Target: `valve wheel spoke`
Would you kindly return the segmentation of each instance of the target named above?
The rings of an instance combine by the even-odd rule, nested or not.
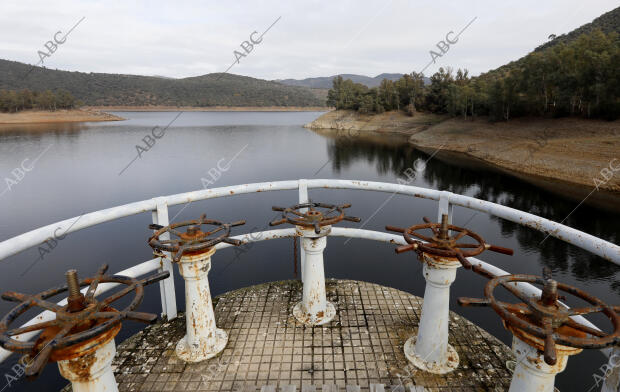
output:
[[[179,237],[183,237],[181,236],[184,234],[179,231],[169,227],[166,230],[166,231]]]
[[[225,227],[223,226],[219,226],[212,230],[205,233],[203,237],[206,237],[216,233],[222,230],[224,230]]]
[[[584,332],[597,337],[604,337],[608,336],[608,334],[602,331],[589,327],[577,322],[572,319],[569,318],[565,323],[565,325],[577,330]]]
[[[118,318],[122,317],[120,312],[105,311],[101,311],[93,313],[92,318],[99,319],[107,319],[119,317]]]
[[[5,299],[20,302],[0,322],[3,348],[12,351],[26,353],[32,357],[24,373],[30,378],[38,377],[54,352],[68,347],[85,348],[90,348],[94,338],[117,327],[123,319],[152,323],[157,319],[157,315],[133,311],[142,301],[144,294],[144,286],[167,278],[171,275],[166,271],[150,275],[140,280],[123,276],[112,276],[104,275],[108,268],[104,263],[95,276],[79,281],[76,270],[69,270],[66,274],[67,285],[54,288],[35,295],[8,292],[1,295]],[[11,324],[20,316],[35,306],[57,313],[55,319],[9,329]],[[125,288],[100,302],[93,297],[100,283],[124,284]],[[107,305],[132,292],[135,292],[130,304],[119,311]],[[67,306],[61,306],[43,299],[52,297],[68,291]],[[35,341],[29,342],[21,341],[15,336],[41,331],[39,338]],[[82,285],[89,285],[86,294],[91,300],[87,301],[80,291]]]
[[[238,242],[223,241],[229,237],[232,227],[243,225],[245,221],[226,223],[211,219],[207,219],[205,214],[202,214],[200,219],[180,222],[166,226],[150,225],[158,229],[148,240],[149,245],[156,251],[165,251],[173,253],[172,261],[179,262],[182,256],[187,252],[199,252],[204,251],[222,242],[227,242],[238,246]],[[165,233],[171,233],[178,237],[178,239],[164,239],[160,240],[159,237]],[[178,230],[183,227],[187,228],[185,234]],[[269,224],[273,226],[281,222],[274,221]],[[200,229],[207,227],[204,232]]]
[[[482,237],[474,232],[467,229],[449,224],[449,218],[448,214],[442,214],[440,223],[432,223],[429,218],[425,217],[423,219],[425,223],[411,226],[402,231],[405,242],[412,243],[419,239],[426,243],[420,245],[420,250],[424,253],[445,258],[457,258],[467,269],[471,268],[471,263],[465,259],[468,257],[474,257],[488,249],[501,253],[512,254],[512,250],[505,248],[496,247],[487,245]],[[458,243],[458,241],[466,237],[470,237],[470,241],[474,240],[475,244],[465,243]],[[393,226],[386,226],[386,230],[402,232]],[[429,230],[433,233],[432,237],[422,234],[423,230]],[[466,251],[462,249],[471,249]]]
[[[305,218],[306,216],[307,215],[299,211],[294,209],[291,209],[286,212],[289,212],[302,218]]]
[[[528,303],[531,301],[532,297],[522,293],[515,288],[512,287],[507,284],[502,284],[502,288],[503,287],[519,299],[524,303]]]
[[[464,237],[468,235],[470,233],[467,231],[461,231],[451,239],[454,243],[455,242]]]
[[[457,248],[468,248],[466,249],[473,248],[477,248],[481,246],[478,244],[460,243],[462,244],[455,244],[454,247]]]
[[[41,299],[36,297],[32,297],[32,299],[36,305],[45,309],[53,312],[57,312],[63,309],[61,306],[52,302]]]
[[[101,266],[101,267],[97,273],[97,274],[90,284],[85,296],[85,297],[87,301],[91,301],[94,297],[95,293],[100,281],[103,276],[107,271],[109,266],[105,264]]]
[[[56,319],[48,321],[34,324],[6,331],[6,334],[10,336],[14,336],[29,332],[41,330],[50,327],[59,325]]]
[[[557,357],[555,341],[553,336],[554,332],[551,319],[546,317],[542,321],[543,326],[546,334],[544,348],[544,358],[546,363],[554,366],[557,362]]]
[[[432,238],[429,237],[421,234],[416,231],[412,231],[414,232],[410,232],[410,234],[425,241],[429,243],[434,243],[432,239]]]
[[[569,310],[569,315],[572,316],[578,315],[582,315],[600,312],[604,309],[600,306],[593,306],[591,307],[571,308]]]
[[[100,302],[101,305],[106,306],[107,306],[126,295],[132,291],[134,291],[136,287],[136,283],[132,283],[122,290],[104,299]]]
[[[35,356],[29,366],[26,367],[26,375],[30,377],[40,374],[43,368],[48,362],[55,345],[58,341],[66,336],[75,325],[75,323],[67,323],[56,335],[50,338],[45,341],[43,347]]]
[[[308,228],[313,228],[316,233],[320,235],[321,227],[334,224],[343,220],[354,222],[360,222],[359,218],[345,215],[344,209],[349,208],[351,204],[336,205],[310,201],[298,204],[285,208],[273,206],[272,210],[281,212],[281,218],[270,222],[270,226],[275,226],[283,223],[287,223]],[[339,215],[333,215],[335,211]],[[324,209],[324,212],[318,209]]]

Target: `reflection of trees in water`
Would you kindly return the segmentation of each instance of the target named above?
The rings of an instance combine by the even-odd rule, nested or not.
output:
[[[383,174],[394,173],[400,175],[406,168],[411,166],[417,157],[425,157],[423,154],[411,148],[380,144],[368,141],[358,140],[355,141],[344,138],[339,138],[327,145],[328,154],[332,160],[332,167],[334,172],[339,173],[342,168],[346,168],[354,162],[358,160],[363,160],[375,165],[379,174]]]
[[[620,239],[620,214],[602,210],[583,204],[572,213],[578,202],[566,199],[521,180],[487,168],[464,167],[439,157],[435,157],[427,162],[423,177],[433,188],[445,190],[461,194],[469,194],[473,197],[494,202],[550,219],[564,224],[614,243],[618,243]],[[582,280],[610,278],[619,271],[620,267],[588,252],[553,237],[545,238],[545,234],[499,218],[492,217],[499,225],[502,235],[515,237],[522,248],[539,254],[543,264],[555,271],[564,271]],[[405,169],[412,168],[416,159],[428,159],[429,155],[414,149],[407,145],[390,145],[369,141],[345,139],[334,139],[328,146],[328,153],[332,160],[333,169],[336,173],[360,159],[375,165],[380,174],[391,174],[402,177]],[[615,291],[620,292],[620,281],[614,280],[611,286]]]

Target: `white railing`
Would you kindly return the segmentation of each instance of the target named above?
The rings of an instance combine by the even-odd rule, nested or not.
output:
[[[89,227],[128,216],[152,211],[153,223],[168,225],[168,207],[208,199],[251,193],[282,190],[298,190],[300,203],[308,201],[308,190],[313,188],[348,189],[385,192],[434,200],[438,201],[438,222],[443,214],[448,214],[451,222],[454,205],[487,213],[506,220],[537,230],[586,250],[620,266],[620,247],[597,237],[535,215],[491,202],[449,192],[398,184],[349,180],[319,179],[309,180],[296,180],[248,184],[201,190],[151,199],[93,212],[42,227],[4,241],[0,243],[0,261],[25,250],[39,245],[61,232],[65,235]],[[177,314],[173,272],[169,257],[151,259],[121,272],[117,274],[136,277],[158,270],[170,271],[170,277],[160,283],[162,314],[170,319],[175,318]],[[358,238],[405,245],[402,236],[362,229],[333,227],[330,236]],[[296,237],[295,228],[250,233],[233,237],[247,243],[279,238]],[[471,264],[479,264],[498,276],[509,273],[478,259],[470,258]],[[516,288],[528,295],[537,295],[541,291],[534,286],[526,283],[519,283]],[[46,311],[25,324],[27,325],[53,319],[54,313]],[[574,320],[592,328],[597,327],[581,316],[575,316]],[[103,284],[98,288],[97,295],[112,289],[115,284]],[[13,337],[22,340],[29,340],[35,336],[37,332],[32,332]],[[12,353],[0,348],[0,363]],[[224,242],[215,246],[220,249],[232,246]],[[301,254],[302,264],[305,256],[302,249]],[[602,350],[608,357],[610,350]]]

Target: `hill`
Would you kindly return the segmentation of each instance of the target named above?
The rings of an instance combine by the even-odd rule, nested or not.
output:
[[[318,89],[328,89],[332,87],[333,81],[337,76],[341,76],[345,80],[350,80],[356,83],[362,84],[370,88],[379,86],[382,80],[385,79],[395,81],[401,78],[404,74],[396,73],[383,73],[374,77],[370,77],[362,75],[350,74],[343,74],[326,77],[320,77],[301,79],[302,80],[294,79],[290,79],[274,80],[277,82],[291,86],[306,87]]]
[[[350,109],[365,113],[380,113],[393,110],[404,110],[411,114],[421,111],[467,117],[487,116],[491,121],[507,121],[515,117],[556,117],[575,116],[613,120],[620,117],[620,24],[620,11],[619,7],[568,33],[516,60],[475,77],[470,77],[468,71],[459,69],[455,73],[452,68],[441,68],[431,76],[429,84],[421,74],[405,75],[397,81],[384,80],[377,89],[339,77],[335,79],[333,88],[329,90],[327,104],[338,109]]]
[[[620,35],[620,6],[596,18],[591,22],[583,25],[569,32],[556,37],[535,48],[532,52],[525,56],[494,69],[480,75],[481,79],[488,78],[492,78],[516,68],[524,66],[526,59],[534,54],[543,54],[548,53],[553,49],[563,45],[567,45],[575,42],[581,35],[590,35],[598,31],[606,34],[615,33]]]
[[[568,33],[557,36],[549,41],[537,47],[534,51],[541,51],[557,45],[561,43],[568,43],[577,39],[580,35],[593,32],[598,29],[605,33],[615,32],[620,34],[620,7],[617,8],[598,17],[591,22],[584,25]]]
[[[14,90],[29,89],[35,91],[52,90],[50,91],[66,90],[86,105],[97,106],[145,106],[152,105],[187,106],[325,106],[324,100],[319,99],[313,91],[305,87],[287,86],[280,83],[231,74],[217,73],[180,79],[171,79],[158,77],[116,74],[72,72],[36,67],[14,61],[0,60],[0,90]]]

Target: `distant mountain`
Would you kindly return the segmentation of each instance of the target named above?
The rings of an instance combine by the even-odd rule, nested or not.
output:
[[[55,70],[32,66],[14,61],[0,60],[0,89],[11,90],[29,89],[35,91],[54,90],[68,90],[75,98],[83,101],[86,105],[107,106],[141,106],[156,105],[179,106],[325,106],[325,100],[319,98],[313,90],[304,87],[286,86],[279,83],[237,75],[218,73],[180,79],[174,79],[158,77],[115,74],[74,72]]]
[[[326,89],[331,89],[333,79],[341,75],[344,80],[349,79],[356,83],[360,83],[369,87],[377,87],[383,79],[387,79],[395,81],[402,77],[404,74],[396,73],[383,73],[374,77],[370,77],[362,75],[350,74],[343,74],[326,77],[322,77],[308,78],[300,80],[296,79],[286,79],[276,80],[274,81],[285,85],[303,87]]]

